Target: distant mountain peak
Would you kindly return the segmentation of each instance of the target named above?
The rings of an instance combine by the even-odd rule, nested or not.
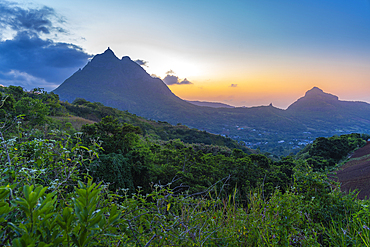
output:
[[[324,91],[321,89],[317,87],[313,87],[313,88],[307,91],[305,95],[306,96],[312,94],[324,94]]]
[[[326,93],[321,89],[317,87],[314,87],[306,92],[304,97],[302,97],[288,107],[288,110],[298,110],[300,111],[309,109],[312,110],[318,110],[326,108],[331,108],[332,104],[336,104],[339,100],[337,96],[327,93]]]
[[[338,99],[338,97],[329,93],[326,93],[321,89],[317,87],[314,87],[310,90],[308,90],[303,98],[309,98],[307,99],[314,98],[318,98],[328,100],[333,100],[337,101]]]

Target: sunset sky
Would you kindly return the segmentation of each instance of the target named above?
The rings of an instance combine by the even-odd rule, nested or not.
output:
[[[163,79],[167,76],[167,82],[174,93],[183,99],[221,102],[237,106],[273,105],[284,109],[314,86],[336,95],[343,100],[370,101],[370,0],[243,0],[213,1],[191,0],[186,1],[120,0],[62,0],[0,1],[0,83],[4,85],[20,85],[28,89],[43,87],[47,90],[52,90],[85,64],[92,55],[103,53],[109,46],[118,57],[127,56],[141,64],[147,72]]]

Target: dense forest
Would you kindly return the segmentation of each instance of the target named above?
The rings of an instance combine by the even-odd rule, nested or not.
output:
[[[148,120],[125,111],[121,111],[82,99],[77,99],[72,103],[60,102],[58,95],[37,88],[27,93],[20,87],[11,86],[1,88],[0,129],[1,144],[0,155],[0,241],[3,246],[290,246],[370,246],[370,224],[369,201],[356,199],[356,193],[342,194],[339,184],[328,178],[328,174],[342,164],[350,153],[366,144],[369,135],[357,134],[318,138],[304,148],[298,154],[283,157],[252,150],[232,139],[189,128],[180,124],[174,126],[164,122]]]

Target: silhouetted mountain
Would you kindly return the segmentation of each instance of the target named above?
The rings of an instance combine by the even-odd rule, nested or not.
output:
[[[181,123],[189,126],[207,130],[214,133],[221,133],[225,126],[242,124],[253,127],[270,128],[278,129],[283,128],[288,130],[288,125],[292,121],[279,115],[282,110],[270,106],[266,107],[238,108],[229,109],[225,108],[218,108],[200,107],[185,101],[174,95],[163,81],[157,78],[153,78],[139,65],[126,56],[119,60],[109,48],[103,54],[96,55],[83,69],[76,72],[58,87],[54,92],[59,95],[61,100],[72,102],[78,98],[83,98],[89,101],[102,103],[102,104],[122,110],[126,110],[132,113],[151,119],[165,121],[174,124],[181,122]]]
[[[148,118],[157,119],[172,119],[174,114],[181,113],[183,108],[188,109],[196,108],[195,106],[182,100],[172,93],[164,82],[157,78],[153,78],[139,65],[126,56],[119,60],[109,48],[102,54],[96,55],[83,69],[78,71],[57,88],[53,91],[59,95],[61,100],[72,102],[77,98],[83,98],[89,101],[96,102],[122,110],[127,110],[132,113]],[[195,114],[195,110],[191,111]]]
[[[200,106],[216,108],[234,108],[236,107],[227,104],[216,102],[197,101],[186,101],[188,102],[195,105]]]
[[[326,93],[316,87],[306,92],[305,96],[299,99],[285,110],[279,109],[270,104],[269,106],[225,108],[201,107],[185,101],[174,95],[163,81],[157,78],[153,78],[139,65],[126,56],[121,59],[117,58],[109,48],[102,54],[96,55],[83,69],[78,71],[57,88],[54,92],[59,95],[61,100],[72,102],[77,98],[82,98],[94,102],[100,102],[105,105],[130,112],[149,119],[164,121],[174,124],[178,123],[215,133],[224,134],[240,140],[246,140],[253,139],[256,143],[273,138],[281,138],[281,133],[286,133],[282,136],[289,135],[293,138],[297,133],[316,132],[317,136],[323,133],[349,132],[353,131],[366,133],[370,131],[370,105],[362,102],[356,102],[340,101],[337,96]],[[213,102],[211,106],[216,106]]]
[[[335,106],[338,101],[338,97],[327,93],[325,93],[320,89],[317,87],[315,87],[310,90],[306,92],[305,96],[299,99],[288,107],[288,111],[300,112],[304,111],[312,111],[321,112],[329,110],[334,110]]]
[[[298,119],[308,127],[312,129],[319,129],[328,130],[337,128],[344,129],[342,128],[350,129],[348,128],[359,129],[368,129],[370,122],[370,104],[363,102],[340,101],[337,96],[323,92],[320,88],[315,87],[306,92],[305,96],[299,99],[287,108],[288,116]]]

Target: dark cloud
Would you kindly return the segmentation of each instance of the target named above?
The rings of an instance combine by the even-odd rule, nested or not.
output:
[[[185,78],[184,80],[180,81],[178,77],[174,75],[171,75],[167,74],[167,76],[162,80],[168,85],[186,85],[193,84]]]
[[[178,77],[173,75],[168,75],[167,73],[167,76],[162,80],[168,85],[172,85],[177,84],[179,83],[179,79]]]
[[[238,84],[231,84],[230,87],[237,87]]]
[[[135,62],[139,65],[141,66],[150,67],[148,65],[148,61],[140,60],[142,59],[138,59],[133,61]]]
[[[56,22],[63,22],[62,18],[58,17],[53,9],[46,7],[39,9],[25,9],[17,6],[13,3],[3,1],[0,5],[0,32],[5,29],[10,29],[16,32],[15,36],[11,39],[0,41],[0,83],[7,85],[20,85],[30,89],[34,87],[43,87],[47,90],[52,90],[75,72],[79,68],[85,65],[91,56],[85,53],[82,48],[73,44],[58,42],[48,39],[41,38],[40,34],[46,34],[67,33],[64,29],[53,24]]]
[[[185,84],[193,84],[185,78],[184,80],[179,83],[180,84],[184,85]]]
[[[170,70],[166,72],[167,75],[171,75],[172,73],[172,75],[176,73],[172,70]]]
[[[30,75],[24,72],[21,72],[16,70],[12,70],[7,73],[4,73],[0,72],[0,83],[3,85],[15,85],[20,86],[26,89],[31,89],[37,87],[43,88],[46,90],[52,89],[58,86],[58,84],[54,84],[46,81],[43,79],[37,78]]]
[[[66,43],[58,43],[51,40],[44,40],[35,35],[30,34],[26,32],[20,32],[13,39],[0,42],[0,72],[6,73],[12,70],[16,70],[24,72],[35,77],[38,77],[54,83],[63,81],[80,67],[85,64],[90,56],[85,53],[81,48],[75,45]]]
[[[63,18],[58,16],[54,10],[54,9],[44,6],[39,9],[26,9],[18,6],[14,3],[6,1],[0,3],[0,22],[2,27],[6,27],[18,32],[26,31],[38,33],[49,34],[53,32],[59,32],[66,33],[66,31],[61,27],[54,24],[55,23],[60,23],[64,22]]]

